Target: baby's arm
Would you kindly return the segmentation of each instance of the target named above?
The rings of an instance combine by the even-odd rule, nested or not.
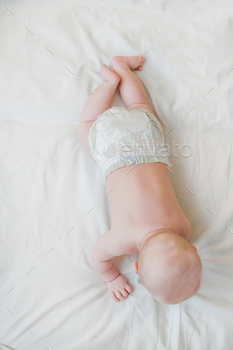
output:
[[[93,267],[103,280],[103,281],[107,283],[113,280],[118,277],[119,273],[113,263],[112,258],[115,256],[123,255],[124,253],[121,252],[121,245],[119,241],[113,233],[109,230],[99,238],[99,239],[95,244],[92,249],[92,259]]]
[[[129,285],[127,279],[121,275],[114,265],[112,259],[114,256],[118,256],[122,255],[126,253],[126,247],[124,243],[120,238],[110,230],[100,237],[100,238],[95,244],[92,249],[92,261],[95,271],[99,274],[103,281],[107,283],[108,289],[112,297],[116,301],[121,301],[119,300],[127,298],[128,294],[132,292],[133,288]]]

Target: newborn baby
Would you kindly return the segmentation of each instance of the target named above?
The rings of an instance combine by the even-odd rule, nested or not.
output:
[[[169,161],[162,148],[164,137],[160,123],[148,102],[144,87],[132,70],[143,70],[144,60],[143,56],[115,56],[111,62],[113,71],[103,64],[100,73],[103,82],[97,89],[92,92],[84,106],[78,130],[78,136],[84,148],[94,162],[98,163],[103,171],[106,187],[106,192],[112,208],[112,218],[111,229],[102,235],[92,248],[92,259],[93,267],[106,284],[112,298],[117,302],[128,297],[133,290],[128,281],[115,267],[112,259],[117,256],[139,252],[139,259],[133,263],[133,271],[139,274],[139,278],[154,299],[164,304],[173,304],[182,302],[193,295],[200,285],[202,265],[196,247],[188,242],[191,236],[191,227],[175,196],[169,176]],[[125,107],[110,107],[111,101],[118,86]]]

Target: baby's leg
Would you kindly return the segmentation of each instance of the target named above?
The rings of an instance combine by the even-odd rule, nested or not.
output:
[[[144,58],[141,56],[128,56],[130,57],[122,56],[116,56],[112,59],[111,63],[114,70],[120,77],[120,82],[118,86],[122,99],[127,109],[137,108],[136,109],[144,108],[148,110],[153,114],[154,114],[151,108],[147,99],[146,92],[142,84],[135,74],[131,71],[136,69],[140,71],[143,69],[144,62]]]
[[[101,85],[93,91],[93,95],[90,91],[89,97],[84,106],[82,111],[80,123],[78,127],[78,136],[81,143],[84,148],[92,160],[95,161],[92,156],[89,146],[88,139],[88,135],[91,127],[94,122],[100,114],[101,114],[109,108],[114,94],[120,80],[120,77],[115,73],[110,70],[105,64],[101,66],[100,74],[103,81]]]

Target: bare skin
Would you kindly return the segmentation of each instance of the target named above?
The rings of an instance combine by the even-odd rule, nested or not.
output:
[[[152,232],[161,229],[170,230],[179,235],[187,242],[190,238],[192,233],[190,224],[176,198],[169,176],[169,170],[165,164],[157,162],[127,166],[116,170],[109,174],[106,179],[106,192],[113,188],[107,195],[112,209],[112,218],[111,229],[102,235],[93,247],[92,252],[92,260],[94,268],[106,284],[112,298],[117,302],[127,298],[133,290],[126,278],[119,273],[113,263],[113,257],[140,251],[140,244],[147,234],[149,239]],[[100,73],[103,83],[90,96],[84,106],[78,131],[79,138],[84,148],[94,162],[88,143],[88,134],[93,123],[99,114],[103,113],[110,105],[115,91],[118,86],[123,101],[127,109],[137,109],[144,108],[154,113],[148,102],[145,89],[132,70],[143,70],[144,60],[143,56],[115,56],[111,62],[114,71],[110,70],[106,65],[102,65]],[[134,261],[133,271],[138,274],[138,262]],[[196,249],[194,245],[190,245],[190,249]]]

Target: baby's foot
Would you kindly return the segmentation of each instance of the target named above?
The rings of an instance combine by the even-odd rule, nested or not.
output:
[[[113,89],[116,89],[117,86],[120,80],[120,79],[119,75],[114,72],[110,69],[104,64],[101,65],[100,74],[101,78],[106,84],[108,86]]]
[[[133,288],[128,283],[128,281],[126,277],[122,275],[119,275],[117,278],[112,281],[107,283],[107,287],[109,291],[111,296],[116,302],[120,302],[120,300],[126,299],[131,292],[132,294]]]
[[[116,56],[112,58],[111,63],[114,70],[114,71],[118,72],[118,69],[122,68],[129,68],[132,70],[137,70],[141,71],[143,69],[144,61],[144,57],[140,55],[138,56]]]

